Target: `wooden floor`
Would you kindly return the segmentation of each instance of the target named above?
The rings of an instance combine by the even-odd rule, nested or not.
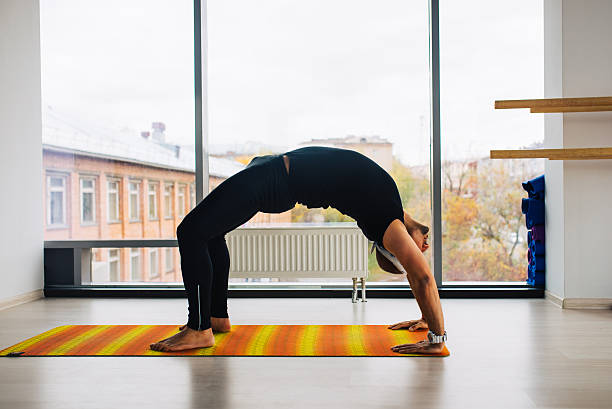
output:
[[[451,354],[449,358],[338,358],[180,357],[0,358],[0,408],[213,408],[288,408],[292,407],[323,408],[612,408],[612,311],[590,311],[562,310],[544,300],[443,300]],[[64,324],[180,324],[185,321],[185,300],[45,299],[0,311],[0,347],[5,347],[53,327]],[[371,299],[367,304],[353,304],[347,299],[232,299],[229,312],[235,324],[385,324],[418,317],[418,310],[414,300]]]

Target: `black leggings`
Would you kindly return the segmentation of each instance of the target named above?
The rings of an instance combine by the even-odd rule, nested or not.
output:
[[[184,218],[177,228],[177,236],[181,261],[182,276],[188,299],[188,327],[197,330],[204,330],[210,328],[210,317],[228,317],[227,306],[227,295],[230,260],[224,235],[248,221],[259,211],[267,213],[280,213],[292,209],[296,202],[289,188],[289,178],[284,163],[282,155],[267,155],[254,158],[243,170],[224,181],[214,189],[193,209]]]

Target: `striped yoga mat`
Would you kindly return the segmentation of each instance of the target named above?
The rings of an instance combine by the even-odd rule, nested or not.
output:
[[[426,331],[410,332],[406,330],[390,330],[384,325],[234,325],[231,332],[215,334],[215,346],[211,347],[177,352],[157,352],[149,349],[150,344],[170,336],[178,332],[178,325],[66,325],[55,328],[0,351],[0,356],[194,356],[203,355],[226,356],[411,356],[392,352],[389,347],[400,344],[417,342],[426,338]],[[447,356],[449,353],[446,347],[442,353],[429,356]]]

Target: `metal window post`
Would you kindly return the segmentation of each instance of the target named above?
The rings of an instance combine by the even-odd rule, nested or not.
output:
[[[208,123],[207,116],[207,47],[206,16],[207,3],[206,0],[194,0],[194,78],[195,100],[195,172],[196,202],[200,202],[209,191]]]
[[[441,149],[440,126],[440,51],[439,28],[439,0],[429,0],[429,48],[431,113],[430,117],[431,123],[430,146],[431,150],[430,165],[430,177],[433,229],[433,239],[432,243],[433,259],[433,272],[436,283],[439,288],[442,284],[442,224],[441,209],[442,205],[441,190]]]

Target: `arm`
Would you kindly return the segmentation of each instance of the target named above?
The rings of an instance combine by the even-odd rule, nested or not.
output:
[[[444,320],[438,292],[436,284],[426,259],[412,238],[408,233],[404,225],[400,220],[396,219],[388,227],[383,237],[383,243],[384,247],[397,257],[407,273],[407,278],[417,302],[422,312],[422,316],[425,321],[433,332],[439,335],[444,334]]]

